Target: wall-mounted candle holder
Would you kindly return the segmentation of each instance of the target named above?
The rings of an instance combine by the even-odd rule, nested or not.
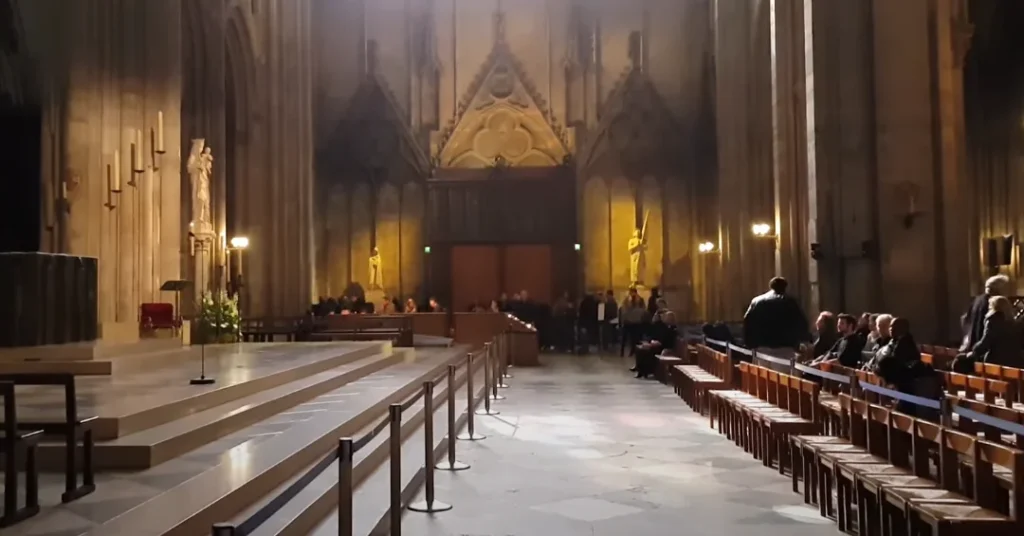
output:
[[[110,211],[117,207],[116,198],[117,194],[120,194],[122,190],[121,185],[120,154],[119,150],[114,150],[113,163],[107,166],[107,184],[108,188],[107,203],[104,204]]]
[[[156,127],[150,129],[150,142],[152,167],[153,171],[159,171],[160,167],[160,156],[166,153],[164,142],[164,118],[162,110],[157,112],[157,122]]]

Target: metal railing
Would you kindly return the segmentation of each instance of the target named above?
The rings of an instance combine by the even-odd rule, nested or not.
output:
[[[469,465],[456,460],[456,440],[478,441],[487,438],[475,430],[474,415],[497,415],[490,402],[505,399],[498,392],[498,388],[508,388],[503,379],[511,377],[508,373],[510,344],[509,333],[505,332],[485,344],[483,350],[467,353],[462,363],[449,363],[444,373],[431,380],[424,381],[420,389],[404,402],[391,404],[387,415],[365,434],[357,439],[346,437],[340,438],[337,447],[284,490],[238,525],[219,523],[211,527],[212,536],[246,536],[254,532],[336,461],[338,462],[338,535],[353,536],[354,456],[387,429],[390,435],[388,442],[390,465],[390,536],[401,536],[402,498],[402,458],[401,454],[403,414],[423,399],[424,448],[424,478],[425,500],[409,505],[408,509],[415,512],[434,513],[451,509],[452,505],[435,500],[434,470],[459,471],[470,469]],[[447,455],[444,461],[436,463],[434,436],[434,391],[442,382],[447,382]],[[459,386],[456,382],[457,371],[464,366],[466,370],[466,432],[457,435],[456,394]],[[476,397],[474,387],[475,363],[481,356],[484,360],[484,390],[480,398]],[[484,405],[484,410],[474,411],[481,397]]]

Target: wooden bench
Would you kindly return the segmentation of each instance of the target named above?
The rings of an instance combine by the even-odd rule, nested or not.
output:
[[[788,449],[790,435],[820,433],[820,423],[816,416],[820,386],[813,382],[748,363],[739,363],[741,390],[716,390],[709,393],[712,423],[718,418],[718,429],[768,467],[777,460],[780,473],[784,471],[789,460]]]
[[[310,330],[309,317],[261,317],[257,318],[246,318],[241,321],[240,330],[243,342],[275,342],[279,336],[284,338],[286,342],[295,342],[303,339],[305,334]]]
[[[98,420],[95,416],[80,418],[77,413],[77,403],[74,374],[1,374],[0,382],[9,382],[15,386],[54,386],[63,388],[65,412],[63,421],[46,421],[26,422],[18,421],[17,425],[20,430],[41,430],[44,436],[63,437],[65,444],[65,490],[62,496],[62,502],[69,502],[93,492],[95,488],[93,453],[94,442],[93,429]],[[82,484],[78,485],[78,469],[79,465],[78,446],[81,442],[81,460]]]
[[[676,366],[685,364],[684,359],[680,357],[666,354],[655,355],[656,364],[655,371],[655,377],[661,384],[669,385],[672,381],[671,375],[672,368]]]
[[[17,417],[14,384],[10,382],[0,382],[0,396],[3,400],[3,413],[4,417],[2,433],[0,437],[0,452],[4,458],[4,500],[3,513],[0,519],[0,527],[6,527],[33,516],[39,512],[38,489],[38,469],[36,453],[38,442],[43,434],[43,430],[27,430],[19,427]],[[19,467],[23,461],[26,475],[25,486],[25,507],[18,508],[18,493]]]
[[[388,340],[402,347],[412,347],[414,334],[413,329],[413,318],[409,315],[333,315],[313,319],[310,337],[316,339],[327,338],[331,340]]]
[[[714,350],[702,344],[697,346],[697,365],[675,365],[672,369],[672,382],[678,395],[693,409],[703,415],[707,405],[707,393],[712,390],[732,388],[732,376],[733,366],[728,355]]]

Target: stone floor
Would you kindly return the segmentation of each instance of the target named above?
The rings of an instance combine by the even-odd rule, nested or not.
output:
[[[459,442],[459,459],[473,465],[467,472],[437,474],[437,499],[455,505],[453,510],[433,516],[406,512],[402,531],[408,536],[582,536],[739,535],[755,530],[762,536],[811,536],[839,534],[833,522],[819,517],[817,510],[803,505],[801,497],[791,491],[790,480],[765,467],[709,427],[707,419],[692,413],[668,388],[654,382],[632,379],[619,357],[546,356],[547,367],[540,369],[514,369],[507,400],[494,404],[501,414],[494,417],[477,417],[478,429],[489,437],[477,443]]]

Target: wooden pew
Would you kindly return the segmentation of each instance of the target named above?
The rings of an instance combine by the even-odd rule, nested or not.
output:
[[[678,395],[693,409],[703,415],[707,405],[707,393],[712,390],[723,389],[731,389],[733,380],[733,367],[729,356],[702,344],[697,346],[697,359],[698,365],[677,365],[672,368],[673,374],[673,384]]]
[[[388,340],[401,347],[412,347],[414,334],[413,327],[413,318],[409,315],[332,315],[313,319],[312,329],[309,338],[313,340]]]
[[[1024,528],[1020,517],[1024,511],[1024,499],[1021,495],[1024,475],[1024,452],[934,423],[904,415],[882,406],[841,394],[840,403],[849,426],[850,447],[822,447],[817,454],[819,508],[824,516],[834,511],[841,531],[851,528],[852,506],[857,503],[859,534],[888,534],[891,526],[906,526],[912,535],[926,525],[934,536],[974,533],[1014,534]],[[831,505],[832,488],[836,489],[837,505]],[[971,532],[952,532],[953,528],[963,528]]]
[[[64,439],[66,456],[65,465],[65,490],[62,496],[62,502],[70,502],[93,492],[95,488],[93,453],[94,442],[93,429],[98,420],[96,416],[78,417],[75,378],[73,374],[1,374],[0,382],[9,382],[16,386],[51,386],[64,388],[65,410],[64,420],[58,421],[18,422],[18,428],[25,430],[42,430],[44,436],[60,437]],[[78,485],[78,474],[79,460],[81,462],[82,484]],[[80,442],[82,446],[80,460],[78,456],[78,446]]]
[[[38,470],[36,454],[37,445],[43,434],[43,430],[28,430],[20,428],[17,416],[14,382],[0,382],[0,397],[3,401],[4,422],[0,439],[0,452],[3,456],[4,484],[4,498],[3,513],[0,519],[0,527],[9,526],[35,515],[39,512],[38,491]],[[25,489],[25,506],[19,509],[17,505],[18,493],[19,462],[23,458],[26,476]]]
[[[717,416],[719,430],[768,466],[777,460],[779,471],[783,472],[790,459],[788,452],[788,436],[793,435],[819,433],[820,423],[816,417],[820,387],[815,383],[749,363],[739,363],[741,390],[715,390],[708,393],[713,427]]]

